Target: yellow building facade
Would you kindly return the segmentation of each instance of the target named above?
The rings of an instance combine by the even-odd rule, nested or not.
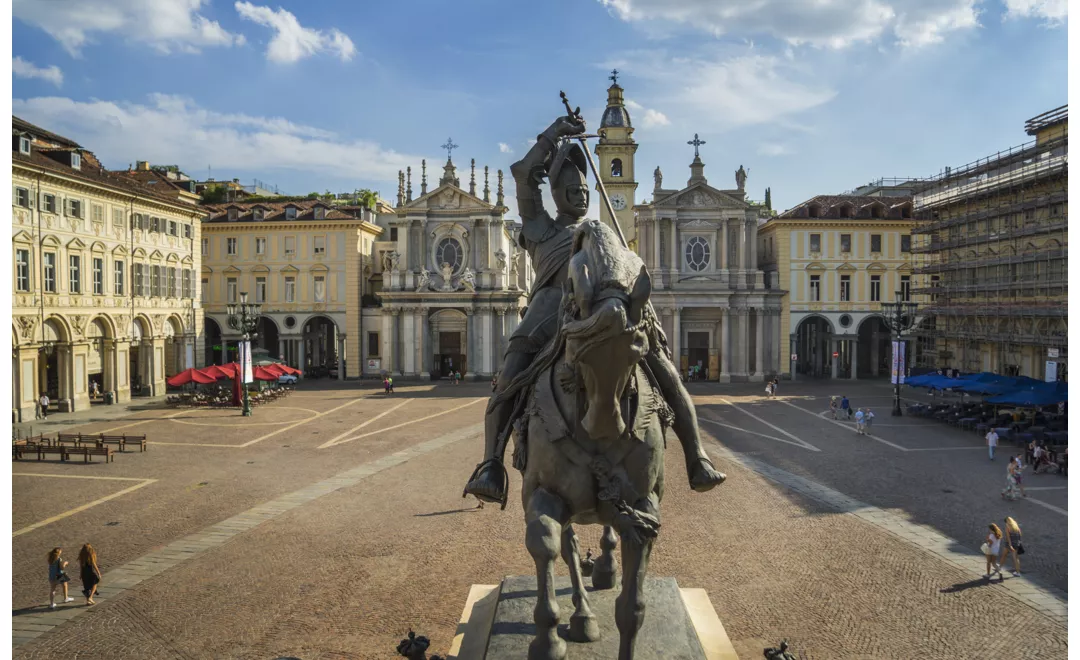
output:
[[[73,141],[13,117],[12,198],[13,417],[19,421],[34,420],[37,399],[46,392],[53,410],[75,411],[89,408],[92,403],[125,402],[133,396],[164,394],[166,376],[200,363],[202,353],[196,338],[203,324],[198,297],[200,221],[205,212],[139,180],[106,171],[94,155]]]
[[[202,300],[205,311],[205,344],[208,363],[217,364],[234,361],[240,335],[228,325],[227,304],[238,302],[241,294],[262,306],[257,337],[252,344],[310,375],[332,374],[341,379],[361,376],[362,297],[372,292],[364,290],[372,272],[370,257],[383,230],[374,221],[375,214],[367,209],[340,210],[315,199],[280,203],[241,203],[209,206],[200,244]]]
[[[787,291],[782,299],[781,334],[789,340],[780,344],[780,362],[786,374],[839,378],[871,377],[888,374],[891,349],[889,332],[883,321],[882,304],[900,299],[921,302],[914,292],[912,244],[911,230],[916,227],[911,197],[843,196],[817,196],[762,224],[758,232],[759,264],[770,286]],[[910,364],[913,348],[909,343],[907,355]]]

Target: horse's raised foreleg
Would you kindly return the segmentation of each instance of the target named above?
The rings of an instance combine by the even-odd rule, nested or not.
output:
[[[568,524],[564,529],[562,535],[562,557],[569,568],[573,591],[574,614],[570,618],[569,637],[571,641],[584,643],[600,640],[600,633],[596,618],[591,611],[583,579],[580,561],[578,542],[573,526]]]
[[[595,562],[592,573],[592,582],[594,589],[600,590],[605,589],[610,589],[614,587],[615,575],[619,565],[614,554],[618,539],[612,526],[605,526],[600,541],[601,553]]]
[[[634,648],[637,634],[644,620],[645,609],[643,588],[654,538],[645,538],[641,543],[624,535],[621,539],[621,551],[623,564],[622,581],[622,590],[616,601],[616,624],[620,633],[619,660],[633,660]]]
[[[564,501],[543,487],[536,489],[531,496],[526,514],[526,545],[536,564],[537,576],[537,601],[534,612],[536,635],[529,647],[528,660],[563,660],[566,655],[566,643],[558,635],[559,608],[555,597],[554,566],[559,554],[563,527],[568,518]]]

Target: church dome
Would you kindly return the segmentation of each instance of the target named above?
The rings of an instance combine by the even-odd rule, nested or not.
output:
[[[632,128],[632,126],[629,114],[624,105],[623,90],[617,83],[608,88],[608,93],[609,97],[607,106],[602,117],[600,128],[608,128],[612,127],[627,128]]]

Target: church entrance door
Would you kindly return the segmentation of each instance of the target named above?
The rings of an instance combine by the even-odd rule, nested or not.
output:
[[[466,374],[466,367],[461,350],[461,332],[446,332],[439,332],[439,349],[435,359],[437,367],[435,378],[447,378],[451,372],[456,371]]]
[[[687,332],[688,356],[688,361],[689,367],[694,373],[692,380],[706,380],[709,376],[708,372],[709,360],[709,332],[692,332]]]

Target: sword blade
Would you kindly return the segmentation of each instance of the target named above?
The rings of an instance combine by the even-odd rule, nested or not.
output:
[[[612,221],[612,225],[624,248],[629,249],[628,243],[617,220],[617,217],[611,203],[602,179],[600,176],[594,160],[584,136],[574,136],[580,143],[584,150],[591,170],[595,177],[603,199],[604,204]]]

